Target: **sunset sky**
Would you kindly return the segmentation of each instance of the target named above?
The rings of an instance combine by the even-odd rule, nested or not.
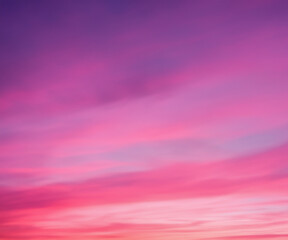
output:
[[[201,240],[288,240],[288,0],[0,0],[0,240]]]

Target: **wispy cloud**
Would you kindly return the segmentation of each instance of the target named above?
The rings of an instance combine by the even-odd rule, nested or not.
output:
[[[287,239],[287,218],[288,151],[287,42],[287,2],[279,0],[207,1],[93,1],[88,0],[38,1],[23,2],[3,0],[0,4],[1,27],[0,62],[0,239],[62,239],[117,239],[121,240],[228,239]]]

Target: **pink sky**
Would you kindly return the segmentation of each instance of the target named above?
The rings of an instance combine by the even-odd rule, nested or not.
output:
[[[0,0],[0,22],[1,26],[0,65],[0,240],[48,240],[52,239],[67,240],[176,240],[288,240],[288,234],[288,30],[288,3],[284,0],[170,0],[140,1],[118,0]]]

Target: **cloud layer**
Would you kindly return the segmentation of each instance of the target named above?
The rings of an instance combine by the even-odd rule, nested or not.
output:
[[[69,0],[33,1],[1,0],[0,5],[1,39],[0,73],[0,239],[23,240],[73,239],[168,240],[182,239],[212,240],[245,239],[282,240],[288,237],[288,99],[287,64],[288,60],[287,3],[281,0],[205,1],[115,1]]]

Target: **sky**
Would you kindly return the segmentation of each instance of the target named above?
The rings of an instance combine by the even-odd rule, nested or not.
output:
[[[288,2],[283,0],[44,0],[0,0],[0,240],[180,240],[288,240],[288,27]]]

